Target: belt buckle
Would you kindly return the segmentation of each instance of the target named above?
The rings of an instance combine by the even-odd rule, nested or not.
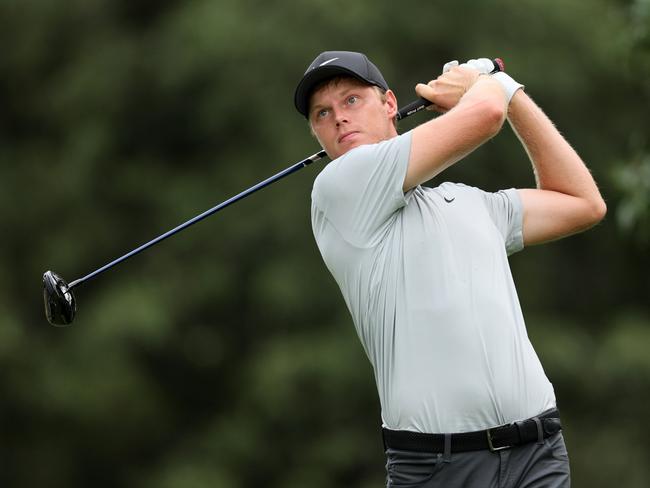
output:
[[[512,446],[513,445],[508,445],[496,447],[494,446],[492,436],[492,432],[490,432],[494,429],[487,429],[486,432],[487,440],[490,452],[495,452],[511,448]]]

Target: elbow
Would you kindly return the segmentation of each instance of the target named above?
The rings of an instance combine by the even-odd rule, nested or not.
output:
[[[499,99],[491,99],[484,102],[484,107],[482,107],[483,118],[485,123],[485,127],[488,137],[495,137],[500,131],[506,118],[507,112],[504,103]]]
[[[607,206],[603,198],[599,196],[593,203],[592,201],[591,210],[591,220],[593,225],[595,225],[602,221],[605,217],[607,213]]]
[[[590,228],[598,224],[605,218],[607,211],[607,207],[605,202],[599,195],[591,200],[587,200],[581,215],[582,225],[584,229]]]

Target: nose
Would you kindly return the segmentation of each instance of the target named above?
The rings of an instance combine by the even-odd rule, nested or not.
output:
[[[336,110],[335,111],[335,117],[336,125],[338,128],[341,124],[345,123],[348,123],[349,121],[348,117],[344,110],[340,109]]]

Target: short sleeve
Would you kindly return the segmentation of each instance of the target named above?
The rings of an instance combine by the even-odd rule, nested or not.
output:
[[[510,255],[523,249],[523,208],[521,199],[516,189],[500,190],[494,193],[486,192],[481,191],[484,202],[493,222],[500,232],[504,240],[507,254]]]
[[[376,144],[359,146],[329,164],[316,179],[312,192],[312,204],[330,223],[343,238],[355,246],[364,247],[372,245],[394,217],[395,212],[407,203],[402,188],[408,165],[411,143],[410,132]]]

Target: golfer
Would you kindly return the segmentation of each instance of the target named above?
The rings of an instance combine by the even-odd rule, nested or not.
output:
[[[443,74],[427,84],[417,84],[415,92],[443,114],[399,136],[396,127],[397,101],[377,67],[362,53],[333,51],[321,53],[310,65],[295,92],[295,107],[307,118],[312,132],[332,160],[315,180],[312,193],[312,227],[322,258],[340,288],[365,351],[373,367],[380,400],[388,487],[569,487],[570,470],[553,388],[530,342],[508,263],[508,256],[528,246],[558,239],[587,229],[603,219],[607,208],[588,169],[573,149],[517,82],[504,73],[489,75],[493,63],[486,59],[446,64]],[[516,133],[533,166],[537,189],[507,189],[494,193],[461,184],[444,182],[433,188],[421,186],[499,133],[506,118]]]

